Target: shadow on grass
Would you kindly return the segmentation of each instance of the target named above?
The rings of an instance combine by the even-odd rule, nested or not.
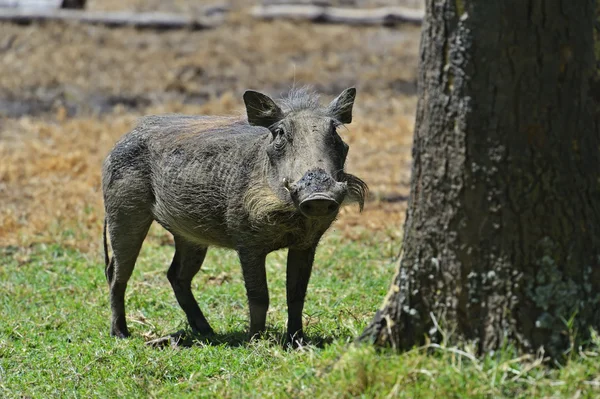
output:
[[[188,330],[180,330],[169,335],[146,342],[146,345],[156,348],[162,348],[167,346],[180,348],[184,347],[213,346],[241,347],[250,343],[250,338],[248,332],[244,330],[221,333],[216,333],[205,335],[195,334]],[[315,348],[322,349],[342,336],[316,334],[305,336],[303,345],[310,346]],[[255,339],[266,341],[273,345],[286,346],[286,333],[280,329],[268,329],[261,337]]]

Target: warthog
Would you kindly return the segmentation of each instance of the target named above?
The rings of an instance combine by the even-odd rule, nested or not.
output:
[[[356,90],[351,88],[345,90],[326,107],[320,105],[317,96],[306,89],[294,90],[278,104],[266,95],[253,91],[246,91],[243,97],[248,118],[169,115],[146,117],[117,143],[104,162],[102,180],[105,208],[104,242],[106,265],[105,273],[109,284],[112,314],[111,336],[129,337],[125,316],[124,293],[143,241],[154,219],[174,235],[175,254],[167,274],[178,302],[185,313],[193,333],[208,334],[213,332],[191,291],[191,281],[200,269],[209,245],[236,249],[241,263],[250,310],[250,337],[264,332],[269,299],[265,267],[266,254],[281,248],[289,248],[287,262],[288,343],[296,344],[303,339],[302,312],[317,243],[336,217],[342,203],[357,202],[362,210],[368,186],[360,179],[343,171],[349,147],[337,133],[337,128],[351,122]],[[107,225],[114,257],[109,259],[106,236]]]

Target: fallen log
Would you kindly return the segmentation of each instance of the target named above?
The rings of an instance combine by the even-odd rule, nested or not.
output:
[[[311,5],[273,4],[271,5],[256,6],[252,8],[251,15],[256,18],[268,20],[280,19],[303,20],[325,23],[339,23],[353,25],[393,25],[404,23],[420,24],[424,16],[424,11],[405,7],[385,7],[370,9],[327,7]]]
[[[207,6],[202,16],[161,12],[109,12],[43,8],[0,8],[0,22],[5,21],[24,24],[42,21],[70,21],[94,24],[100,24],[111,27],[130,26],[138,28],[165,29],[190,29],[194,30],[214,28],[224,22],[224,15],[229,9],[223,5]],[[282,19],[301,20],[324,23],[336,23],[352,25],[383,25],[388,26],[403,23],[420,24],[424,14],[422,10],[400,7],[386,7],[370,9],[341,8],[303,4],[299,5],[285,4],[255,6],[250,13],[251,17],[266,20]]]
[[[86,4],[86,0],[63,0],[61,4],[61,8],[72,9],[84,9]]]
[[[312,5],[325,7],[332,6],[331,0],[262,0],[261,4],[269,6],[272,5],[291,5],[289,4],[298,5]]]
[[[94,24],[100,24],[113,27],[126,26],[132,26],[138,28],[167,29],[206,29],[213,28],[223,22],[223,18],[219,16],[227,10],[221,7],[222,12],[217,13],[213,6],[210,10],[210,17],[198,17],[182,14],[158,12],[109,12],[55,9],[6,8],[0,8],[0,21],[8,21],[22,24],[43,21],[71,21]]]

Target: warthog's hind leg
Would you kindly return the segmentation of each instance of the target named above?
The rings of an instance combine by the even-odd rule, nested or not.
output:
[[[177,300],[186,315],[191,328],[194,333],[207,334],[212,334],[213,331],[200,308],[191,290],[191,283],[193,278],[199,271],[204,260],[208,248],[190,243],[179,237],[175,237],[175,245],[176,251],[171,265],[168,271],[167,276],[171,284]]]
[[[107,218],[111,244],[113,255],[105,269],[105,274],[109,285],[112,316],[111,323],[111,335],[121,338],[125,338],[129,336],[125,314],[125,293],[128,281],[134,268],[136,260],[145,237],[152,222],[151,215],[138,215],[129,214],[118,217]]]

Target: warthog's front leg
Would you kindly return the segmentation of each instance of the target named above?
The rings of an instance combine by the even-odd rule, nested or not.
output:
[[[238,252],[242,267],[243,274],[250,310],[250,337],[253,338],[265,331],[266,321],[266,317],[269,305],[269,298],[265,266],[265,262],[266,254],[241,248]]]
[[[302,343],[303,338],[302,321],[302,315],[307,286],[310,278],[316,247],[304,250],[290,248],[288,252],[286,285],[287,289],[288,319],[287,335],[286,339],[288,344],[292,343],[292,347]]]

